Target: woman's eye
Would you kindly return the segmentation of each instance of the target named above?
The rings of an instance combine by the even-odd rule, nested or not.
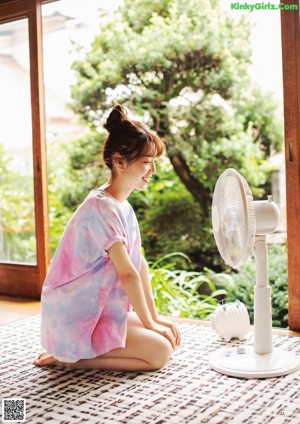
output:
[[[142,162],[146,164],[150,164],[154,163],[155,166],[157,164],[157,160],[152,160],[154,161],[149,160],[148,161],[144,161]]]

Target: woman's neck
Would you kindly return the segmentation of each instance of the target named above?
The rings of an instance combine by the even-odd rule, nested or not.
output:
[[[122,203],[123,202],[128,198],[132,191],[132,189],[125,186],[115,179],[109,179],[102,187],[103,189],[113,197],[117,200]]]

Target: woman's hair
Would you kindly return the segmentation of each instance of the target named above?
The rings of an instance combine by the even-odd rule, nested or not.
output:
[[[113,157],[118,152],[127,163],[131,163],[144,156],[157,157],[161,156],[165,149],[165,145],[159,137],[147,129],[147,127],[137,121],[130,120],[124,107],[117,104],[113,108],[108,117],[104,127],[109,133],[104,142],[103,153],[103,158],[104,162],[110,170],[113,170]]]

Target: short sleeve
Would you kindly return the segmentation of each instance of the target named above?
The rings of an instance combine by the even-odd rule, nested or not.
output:
[[[104,246],[102,251],[102,255],[104,256],[108,256],[108,251],[113,244],[117,242],[124,242],[127,248],[127,242],[126,238],[121,236],[115,235],[116,236],[112,236],[109,240],[108,239]]]
[[[108,256],[108,250],[114,243],[118,242],[122,242],[128,247],[127,233],[126,228],[126,223],[124,222],[124,218],[120,209],[115,205],[114,201],[108,198],[96,198],[99,214],[99,221],[97,230],[99,231],[98,238],[101,250],[101,254],[104,256]]]

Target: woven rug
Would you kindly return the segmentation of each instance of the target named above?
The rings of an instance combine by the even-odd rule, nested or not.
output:
[[[284,377],[261,380],[255,379],[248,380],[225,376],[210,369],[208,362],[209,355],[216,349],[225,345],[209,327],[186,324],[179,324],[183,337],[182,346],[176,351],[167,367],[157,372],[136,373],[110,372],[82,370],[68,370],[54,367],[44,368],[35,368],[31,362],[40,350],[40,317],[36,316],[0,327],[0,390],[1,398],[26,398],[26,417],[28,423],[39,424],[51,423],[56,424],[90,423],[161,424],[236,423],[267,424],[300,423],[300,370]],[[274,335],[274,346],[300,353],[300,338]],[[247,337],[247,343],[252,343],[253,334]]]

